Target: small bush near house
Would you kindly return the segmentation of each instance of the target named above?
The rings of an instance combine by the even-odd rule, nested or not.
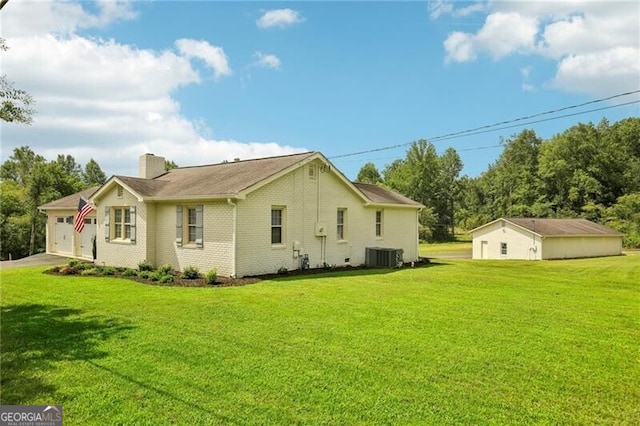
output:
[[[72,268],[76,270],[80,270],[85,269],[86,266],[90,266],[93,267],[93,265],[88,264],[77,259],[69,259],[68,264],[67,262],[68,267]]]
[[[189,266],[185,267],[182,273],[182,278],[187,279],[196,279],[200,277],[200,273],[198,268],[194,266]]]
[[[137,276],[138,274],[139,273],[135,270],[130,268],[127,268],[122,271],[121,275],[127,277]]]
[[[77,268],[70,266],[64,266],[60,268],[59,273],[59,274],[64,275],[72,275],[77,274],[79,270]]]
[[[217,277],[217,271],[216,269],[212,269],[208,271],[207,271],[205,275],[205,282],[210,285],[215,284]]]
[[[168,264],[164,264],[159,267],[158,267],[157,271],[163,274],[170,274],[172,271],[173,270],[172,265]]]
[[[280,267],[277,272],[278,274],[282,275],[286,275],[288,273],[288,269],[285,267]]]
[[[158,281],[161,283],[171,283],[174,281],[174,277],[171,275],[168,274],[161,276]]]
[[[101,272],[103,276],[104,275],[110,276],[111,275],[115,275],[116,271],[115,268],[107,266],[106,266],[104,267],[103,267]]]
[[[138,277],[145,279],[149,279],[152,273],[152,272],[145,270],[141,271],[140,270],[137,274]]]
[[[153,271],[153,265],[152,265],[146,260],[144,260],[138,263],[138,270],[141,271]]]

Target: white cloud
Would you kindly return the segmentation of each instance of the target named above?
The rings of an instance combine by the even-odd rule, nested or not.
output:
[[[111,40],[88,38],[74,32],[89,25],[104,25],[113,20],[128,19],[136,15],[127,4],[115,3],[100,4],[93,15],[81,3],[69,2],[11,2],[3,10],[3,32],[10,50],[2,53],[2,69],[18,88],[28,91],[36,99],[34,122],[30,127],[9,122],[2,125],[2,161],[9,156],[15,147],[26,145],[49,159],[55,159],[57,154],[71,154],[83,165],[91,158],[96,159],[107,174],[137,175],[138,155],[150,151],[184,165],[214,163],[239,157],[244,159],[298,152],[305,150],[272,142],[219,140],[212,137],[213,132],[200,120],[191,120],[180,114],[181,106],[172,95],[182,87],[202,83],[200,72],[192,64],[191,58],[200,58],[218,76],[230,75],[231,70],[223,50],[204,41],[182,39],[163,50],[145,49]]]
[[[454,8],[452,3],[448,0],[438,0],[434,1],[429,1],[428,6],[429,15],[431,19],[437,19],[443,15],[450,14]]]
[[[466,62],[475,60],[477,56],[476,56],[473,36],[462,32],[452,32],[444,43],[445,48],[447,52],[446,62]]]
[[[496,60],[515,54],[538,56],[558,62],[556,76],[549,76],[546,87],[595,95],[616,93],[620,90],[634,90],[640,88],[640,54],[640,28],[638,4],[634,2],[593,2],[573,1],[569,2],[499,2],[477,3],[462,9],[450,8],[447,3],[436,8],[452,16],[460,16],[463,9],[470,9],[463,13],[480,11],[484,6],[489,10],[483,25],[477,32],[452,31],[444,41],[445,63],[474,61],[485,54]],[[533,86],[526,81],[522,84],[524,90],[532,90]]]
[[[174,42],[180,53],[188,58],[198,58],[205,62],[214,72],[214,77],[218,78],[222,76],[227,76],[232,74],[232,72],[228,62],[228,59],[221,47],[211,45],[206,41],[200,40],[200,41],[189,39],[180,39]]]
[[[571,55],[563,58],[559,64],[555,78],[550,82],[551,87],[573,92],[592,94],[603,96],[640,89],[640,48],[626,47],[618,47],[613,49],[585,54]]]
[[[63,34],[70,34],[81,29],[104,27],[113,22],[124,20],[131,20],[137,18],[137,13],[133,10],[131,2],[115,1],[108,1],[104,0],[96,3],[99,14],[93,14],[84,9],[81,3],[69,1],[64,2],[44,1],[12,1],[2,9],[2,34],[6,38],[41,35],[52,33]]]
[[[261,17],[257,19],[256,23],[258,27],[263,29],[276,27],[281,28],[302,22],[304,20],[299,12],[288,8],[284,9],[279,9],[266,11]]]
[[[254,54],[255,61],[254,65],[264,67],[276,70],[279,70],[281,66],[281,62],[279,58],[275,55],[271,54],[265,54],[259,51]]]

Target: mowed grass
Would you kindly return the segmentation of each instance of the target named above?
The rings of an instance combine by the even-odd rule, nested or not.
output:
[[[472,241],[454,241],[456,242],[434,243],[421,243],[419,247],[419,253],[421,257],[432,257],[435,255],[459,255],[468,254],[470,257],[472,253]]]
[[[150,286],[115,278],[60,277],[41,274],[42,268],[1,271],[2,404],[63,404],[65,424],[458,424],[640,424],[640,254],[620,257],[547,262],[451,261],[423,268],[392,271],[361,271],[268,281],[243,287],[185,288]]]

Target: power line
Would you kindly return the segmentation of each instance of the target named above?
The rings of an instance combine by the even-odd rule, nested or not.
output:
[[[516,118],[474,128],[455,132],[426,139],[432,142],[452,139],[497,131],[532,124],[554,120],[587,113],[620,107],[637,103],[640,103],[640,100],[637,100],[619,104],[563,115],[506,126],[505,125],[560,112],[610,100],[617,98],[634,94],[640,93],[640,90],[635,90],[589,101],[556,109]],[[327,157],[332,159],[348,157],[389,150],[404,147],[412,144],[414,142],[408,142],[346,154]],[[468,148],[459,151],[466,151],[492,148],[498,146],[492,146],[488,147]]]

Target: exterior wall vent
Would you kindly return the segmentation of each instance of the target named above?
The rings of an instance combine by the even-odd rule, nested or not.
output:
[[[373,247],[367,247],[365,255],[365,263],[367,267],[372,267],[391,268],[400,267],[403,263],[403,250],[401,249]]]

